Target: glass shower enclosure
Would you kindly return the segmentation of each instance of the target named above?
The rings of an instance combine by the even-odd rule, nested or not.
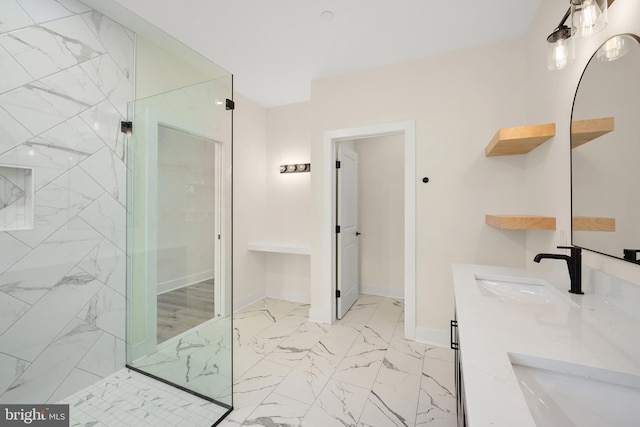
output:
[[[129,103],[128,112],[129,136],[127,154],[127,364],[129,368],[199,396],[220,406],[222,418],[232,409],[232,174],[232,79],[230,75]]]

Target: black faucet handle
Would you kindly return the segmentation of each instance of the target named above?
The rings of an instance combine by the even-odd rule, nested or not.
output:
[[[558,249],[566,249],[571,250],[572,254],[577,253],[581,253],[582,248],[581,247],[573,246],[557,246]]]
[[[623,249],[624,257],[625,260],[629,260],[632,261],[637,262],[636,254],[640,252],[640,250],[636,249]]]

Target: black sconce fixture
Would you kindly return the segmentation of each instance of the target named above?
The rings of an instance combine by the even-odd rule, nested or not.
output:
[[[130,121],[121,121],[121,132],[127,135],[127,136],[131,136],[132,132],[132,122]]]
[[[550,70],[560,70],[564,68],[575,60],[574,38],[586,38],[600,31],[606,27],[607,23],[607,8],[616,0],[570,0],[570,5],[559,24],[547,38],[548,45],[547,62],[547,68]],[[571,17],[570,27],[567,24],[567,20]]]
[[[280,173],[293,173],[306,172],[310,172],[311,168],[311,164],[309,163],[297,163],[299,164],[280,165]]]

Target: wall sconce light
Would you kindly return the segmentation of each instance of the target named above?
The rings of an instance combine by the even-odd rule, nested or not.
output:
[[[550,70],[560,70],[564,68],[575,60],[575,54],[574,39],[588,37],[600,31],[606,27],[607,23],[607,13],[608,7],[616,0],[570,0],[570,7],[564,15],[559,24],[547,38],[548,45],[547,58],[547,68]],[[567,26],[566,23],[571,16],[571,27]]]
[[[309,163],[297,163],[299,164],[280,165],[280,173],[291,173],[306,172],[310,172],[311,168],[311,164]]]
[[[567,65],[575,60],[574,41],[571,37],[573,31],[565,24],[570,15],[570,8],[565,14],[558,26],[547,38],[547,68],[550,70],[559,70],[564,69]]]
[[[588,37],[604,29],[607,24],[607,14],[608,0],[571,0],[571,8],[572,26],[574,33],[573,35],[578,38],[583,38]]]
[[[126,134],[127,136],[131,136],[132,134],[132,122],[130,121],[121,121],[121,132]]]

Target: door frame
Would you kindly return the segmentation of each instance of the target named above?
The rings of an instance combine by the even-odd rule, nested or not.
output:
[[[336,221],[336,178],[335,173],[336,145],[338,141],[361,139],[391,135],[403,135],[404,139],[404,275],[405,337],[411,339],[415,339],[416,333],[416,180],[415,154],[415,120],[380,124],[353,128],[325,131],[323,138],[323,193],[322,216],[323,220],[322,269],[323,278],[322,283],[322,293],[325,299],[324,307],[330,307],[330,319],[325,319],[332,324],[336,318],[336,305],[335,301],[336,289]]]
[[[138,128],[142,127],[147,144],[145,153],[146,211],[149,219],[145,227],[145,238],[146,248],[153,248],[153,252],[144,254],[144,269],[146,281],[145,294],[145,338],[142,342],[130,343],[127,355],[127,363],[131,363],[156,351],[158,346],[157,335],[157,232],[149,232],[158,229],[157,211],[148,208],[157,201],[157,175],[159,127],[164,126],[214,143],[217,169],[215,194],[216,228],[215,234],[222,234],[222,239],[215,239],[214,260],[214,310],[215,318],[227,316],[226,305],[222,303],[226,297],[225,289],[222,285],[225,274],[225,254],[223,250],[225,237],[222,228],[224,217],[222,171],[222,142],[195,129],[190,124],[179,118],[152,108],[147,108],[143,114],[128,117]],[[127,298],[131,299],[130,293],[133,282],[132,272],[133,268],[132,256],[127,258]],[[133,207],[134,189],[129,187],[134,182],[130,182],[129,171],[127,171],[127,205]],[[133,237],[128,229],[131,218],[127,217],[127,246],[133,248]],[[131,336],[132,325],[128,324],[127,337]],[[130,208],[128,215],[133,215],[133,208]],[[126,168],[130,169],[133,165],[129,164]],[[126,315],[131,318],[131,312]],[[134,142],[128,141],[128,145]],[[128,306],[127,310],[133,309]]]

